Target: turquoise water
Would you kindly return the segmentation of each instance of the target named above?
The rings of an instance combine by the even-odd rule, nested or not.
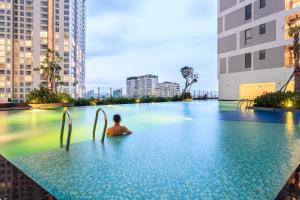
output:
[[[74,130],[72,137],[72,143],[69,154],[59,148],[59,133],[62,110],[42,111],[21,111],[10,113],[0,113],[2,131],[0,135],[0,152],[43,187],[59,199],[212,199],[274,199],[280,190],[299,163],[300,159],[300,140],[299,113],[263,111],[235,111],[235,103],[209,101],[205,102],[149,104],[108,106],[103,107],[111,118],[113,114],[119,113],[124,117],[124,122],[134,133],[128,137],[106,138],[104,146],[98,141],[92,143],[92,127],[94,115],[97,107],[74,108],[70,110],[73,116]],[[99,140],[101,131],[99,127],[97,135]]]

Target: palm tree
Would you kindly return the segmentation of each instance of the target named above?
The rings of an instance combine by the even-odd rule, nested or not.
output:
[[[287,82],[287,83],[279,90],[284,92],[286,89],[291,80],[294,78],[295,83],[294,86],[294,90],[295,92],[299,92],[300,90],[300,68],[299,64],[300,58],[300,43],[299,45],[300,37],[300,27],[299,18],[298,16],[294,22],[292,22],[288,23],[288,28],[287,33],[289,37],[293,38],[293,44],[291,47],[291,49],[293,54],[294,64],[294,70],[291,76]]]
[[[51,92],[52,94],[56,94],[57,92],[57,88],[60,83],[61,78],[60,77],[60,72],[62,68],[61,68],[60,64],[62,63],[62,59],[59,54],[59,53],[54,51],[48,48],[47,53],[44,59],[41,63],[39,67],[34,69],[35,70],[40,71],[41,74],[44,80],[46,81],[47,87]]]

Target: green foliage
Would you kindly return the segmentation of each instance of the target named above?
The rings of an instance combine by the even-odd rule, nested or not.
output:
[[[34,104],[53,103],[69,103],[73,102],[73,99],[69,95],[65,93],[61,93],[53,94],[50,88],[41,87],[38,89],[34,89],[27,97],[27,98],[28,103]]]
[[[60,57],[59,53],[53,50],[49,49],[48,49],[45,57],[41,62],[39,67],[34,69],[35,70],[40,72],[42,74],[41,75],[46,82],[46,87],[51,90],[49,91],[54,94],[57,94],[58,91],[57,90],[58,85],[61,85],[62,83],[60,75],[60,72],[62,69],[61,65],[64,58]]]
[[[288,108],[299,109],[300,107],[300,92],[278,92],[280,91],[272,93],[267,93],[258,97],[254,100],[254,106],[257,107],[277,108]]]
[[[186,92],[182,94],[182,99],[186,100],[187,99],[192,99],[192,97],[191,93],[187,92]]]
[[[177,96],[172,98],[155,97],[151,97],[135,98],[114,98],[100,99],[102,100],[92,98],[90,99],[78,98],[80,99],[75,100],[74,105],[77,106],[84,106],[103,105],[107,105],[126,104],[145,103],[165,102],[170,102],[181,101],[182,99],[183,98]]]

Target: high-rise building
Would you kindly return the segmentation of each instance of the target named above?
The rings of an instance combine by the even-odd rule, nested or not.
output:
[[[122,89],[115,89],[117,90],[113,90],[113,92],[112,97],[115,98],[121,98],[122,96]]]
[[[168,82],[164,82],[162,83],[158,83],[156,91],[156,96],[161,97],[170,97],[179,96],[180,94],[180,85],[177,83]]]
[[[149,74],[150,75],[146,75],[135,77],[131,77],[127,78],[126,86],[127,88],[127,96],[130,97],[136,97],[155,96],[156,94],[156,89],[158,82],[158,76]]]
[[[86,98],[90,99],[91,98],[95,98],[96,97],[95,92],[94,90],[89,90],[88,92],[87,90]]]
[[[63,59],[61,74],[63,83],[62,90],[69,93],[74,97],[80,97],[84,95],[85,91],[85,0],[16,0],[2,0],[0,3],[0,102],[17,101],[24,101],[27,95],[33,88],[37,88],[43,81],[39,71],[33,70],[39,66],[41,61],[46,54],[47,49],[52,49],[58,52]]]
[[[218,67],[219,89],[219,98],[231,100],[244,99],[252,99],[264,93],[277,91],[285,84],[291,75],[293,70],[293,56],[291,50],[292,39],[287,36],[288,23],[299,23],[300,11],[300,0],[218,0]],[[293,87],[293,82],[286,88],[290,91]]]

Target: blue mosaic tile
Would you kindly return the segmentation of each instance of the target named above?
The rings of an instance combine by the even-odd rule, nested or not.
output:
[[[263,123],[239,121],[215,120],[200,118],[195,118],[191,120],[184,121],[171,125],[157,125],[149,126],[146,130],[135,133],[130,136],[115,138],[107,138],[104,145],[99,142],[88,141],[71,145],[69,154],[63,150],[57,150],[11,159],[13,163],[21,169],[52,194],[59,199],[244,199],[274,199],[300,161],[299,150],[300,138],[300,128],[294,124],[292,133],[287,124],[273,123]]]

